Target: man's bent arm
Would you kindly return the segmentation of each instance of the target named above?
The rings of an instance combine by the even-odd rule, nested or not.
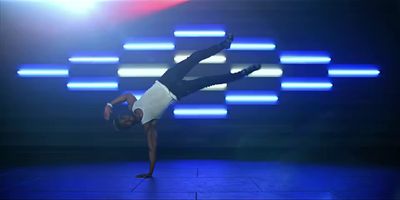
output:
[[[112,109],[113,105],[115,105],[126,101],[128,102],[128,106],[129,110],[131,110],[134,103],[134,102],[138,100],[132,94],[128,93],[127,93],[120,96],[113,100],[105,106],[104,111],[104,118],[105,120],[109,120],[110,118],[111,112],[112,114]]]
[[[125,102],[126,101],[129,103],[127,104],[132,104],[137,100],[132,94],[128,93],[124,94],[116,98],[110,102],[113,106],[114,105]]]

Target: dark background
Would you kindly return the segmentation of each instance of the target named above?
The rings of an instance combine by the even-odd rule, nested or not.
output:
[[[231,88],[250,89],[271,89],[279,92],[280,104],[273,106],[229,106],[229,118],[222,120],[174,120],[170,107],[159,124],[159,155],[160,159],[175,158],[225,158],[336,162],[359,164],[398,165],[399,146],[399,91],[397,77],[399,73],[400,2],[395,0],[277,0],[265,1],[257,0],[245,1],[220,0],[216,1],[191,1],[169,9],[138,18],[115,21],[109,18],[102,18],[101,12],[113,12],[106,7],[95,16],[82,19],[71,17],[38,3],[1,1],[0,20],[0,59],[1,127],[0,142],[3,164],[11,164],[52,161],[120,159],[146,159],[146,141],[141,127],[135,127],[129,132],[115,133],[110,124],[102,121],[103,104],[123,92],[73,92],[66,89],[67,78],[19,78],[16,72],[21,64],[68,64],[68,57],[74,53],[83,51],[109,51],[118,53],[128,62],[130,57],[129,53],[122,53],[122,44],[129,37],[172,36],[175,26],[193,24],[223,24],[227,31],[243,37],[270,37],[276,40],[277,51],[266,56],[268,62],[278,62],[278,52],[288,50],[320,50],[330,52],[334,64],[375,64],[380,66],[381,74],[378,78],[355,78],[333,79],[334,89],[329,92],[282,92],[279,88],[279,79],[265,81],[265,88],[260,88],[258,81],[246,80],[233,84]],[[181,103],[223,103],[223,92],[200,92],[186,99]],[[219,40],[208,41],[182,39],[176,42],[183,51],[199,49]],[[263,61],[255,53],[228,53],[234,61],[250,63]],[[173,54],[160,53],[143,58],[147,62],[163,61],[172,63]],[[124,89],[132,89],[129,84],[140,83],[144,86],[150,86],[154,79],[121,80]],[[211,65],[192,73],[212,74]]]

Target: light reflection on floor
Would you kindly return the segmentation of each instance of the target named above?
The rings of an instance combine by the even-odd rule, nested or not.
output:
[[[1,198],[16,199],[111,199],[395,199],[400,197],[400,172],[392,169],[373,167],[320,165],[273,162],[218,160],[165,160],[157,163],[154,178],[145,180],[133,178],[137,173],[147,172],[148,162],[122,162],[108,163],[21,167],[0,171],[0,186]]]

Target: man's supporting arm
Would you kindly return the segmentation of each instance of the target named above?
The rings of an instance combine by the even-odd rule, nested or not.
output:
[[[157,143],[157,135],[156,124],[156,120],[152,120],[151,122],[145,124],[144,127],[146,133],[148,146],[149,154],[150,165],[149,172],[144,174],[140,174],[136,176],[139,178],[151,178],[154,171],[156,161]]]

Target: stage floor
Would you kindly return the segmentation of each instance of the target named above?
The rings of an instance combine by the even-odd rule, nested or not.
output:
[[[368,167],[337,165],[274,162],[219,160],[165,160],[158,162],[153,179],[136,179],[134,175],[147,171],[148,162],[116,162],[84,164],[33,166],[5,169],[1,171],[0,177],[1,183],[0,188],[1,198],[8,199],[350,199],[400,199],[400,181],[399,171],[381,167]]]

